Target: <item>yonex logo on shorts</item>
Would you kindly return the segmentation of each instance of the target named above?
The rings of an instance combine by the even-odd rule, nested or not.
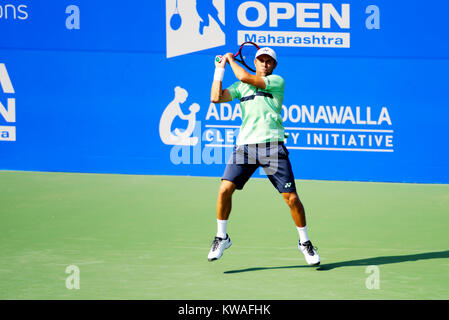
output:
[[[291,184],[293,183],[290,182],[285,184],[285,188],[287,188],[291,187]]]

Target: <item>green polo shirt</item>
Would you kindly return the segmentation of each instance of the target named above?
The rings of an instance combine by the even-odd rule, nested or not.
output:
[[[267,87],[263,90],[251,85],[238,81],[227,88],[231,95],[232,99],[239,99],[242,112],[242,122],[237,140],[237,145],[263,143],[273,141],[284,141],[284,130],[282,116],[281,116],[285,83],[282,77],[275,75],[270,75],[263,78]]]

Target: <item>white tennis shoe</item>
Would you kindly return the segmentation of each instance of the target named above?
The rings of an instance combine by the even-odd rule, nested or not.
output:
[[[298,242],[298,249],[304,254],[306,261],[309,265],[319,265],[320,263],[320,258],[316,251],[316,249],[312,244],[310,240],[307,241],[303,243]]]
[[[227,234],[225,239],[219,237],[215,237],[212,243],[212,246],[208,255],[208,261],[213,261],[218,259],[222,256],[225,249],[229,248],[232,244],[231,240],[228,234]]]

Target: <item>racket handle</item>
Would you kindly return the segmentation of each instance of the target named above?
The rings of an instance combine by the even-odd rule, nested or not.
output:
[[[215,58],[215,60],[217,63],[221,63],[223,58],[221,55],[217,55]]]

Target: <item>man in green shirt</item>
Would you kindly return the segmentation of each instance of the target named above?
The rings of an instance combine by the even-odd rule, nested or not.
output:
[[[256,75],[250,74],[236,63],[232,53],[228,53],[220,60],[215,62],[215,72],[211,92],[211,100],[214,104],[227,102],[239,98],[242,112],[242,123],[235,147],[226,167],[219,190],[217,204],[217,233],[213,241],[208,257],[209,261],[218,260],[222,255],[224,250],[230,247],[232,243],[230,238],[226,231],[232,203],[232,196],[235,190],[241,190],[254,172],[259,167],[263,167],[269,179],[275,187],[282,195],[289,208],[299,234],[298,248],[304,255],[308,264],[317,266],[320,262],[320,258],[308,237],[304,208],[297,194],[294,178],[288,155],[289,153],[283,142],[285,137],[282,117],[281,115],[285,83],[282,77],[271,74],[277,65],[276,53],[270,48],[266,47],[258,50],[255,57]],[[230,65],[238,81],[226,89],[222,90],[222,81],[226,64]]]

